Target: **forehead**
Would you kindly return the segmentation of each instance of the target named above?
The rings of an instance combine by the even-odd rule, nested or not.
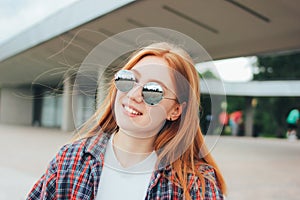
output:
[[[141,60],[132,68],[136,73],[138,78],[142,81],[156,80],[162,82],[168,86],[172,86],[172,79],[171,81],[170,71],[171,69],[168,64],[163,58],[155,56],[147,56]]]

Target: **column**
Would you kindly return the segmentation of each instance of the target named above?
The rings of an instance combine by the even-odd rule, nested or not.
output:
[[[62,111],[62,124],[61,129],[64,131],[73,131],[75,128],[73,113],[72,104],[72,94],[73,90],[74,78],[70,75],[66,75],[64,78],[63,96]]]
[[[245,136],[249,136],[252,137],[253,135],[253,129],[254,113],[254,108],[252,104],[252,102],[253,98],[251,97],[246,97],[246,108],[245,113],[246,111],[245,116]]]

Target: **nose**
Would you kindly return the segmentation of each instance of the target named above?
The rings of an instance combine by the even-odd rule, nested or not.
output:
[[[142,92],[142,87],[139,85],[135,84],[135,86],[127,93],[127,97],[132,100],[136,102],[141,103],[143,101]]]

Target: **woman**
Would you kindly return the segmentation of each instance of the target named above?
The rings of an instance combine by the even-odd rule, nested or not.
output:
[[[50,164],[46,172],[35,185],[29,194],[27,199],[184,199],[223,199],[226,189],[224,180],[215,162],[205,146],[199,123],[198,112],[200,97],[199,78],[191,58],[184,50],[168,43],[154,43],[134,53],[122,69],[116,73],[110,87],[108,96],[103,107],[97,111],[90,121],[94,121],[102,114],[96,125],[86,132],[85,137],[63,147]],[[83,128],[81,132],[87,130]]]

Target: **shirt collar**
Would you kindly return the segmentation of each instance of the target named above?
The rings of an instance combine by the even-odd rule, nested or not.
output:
[[[85,153],[89,153],[94,157],[97,159],[104,161],[104,154],[105,154],[108,143],[111,136],[111,134],[105,133],[101,133],[87,139],[85,146]],[[161,162],[160,162],[156,171],[159,172],[165,171],[170,172],[172,168],[173,167],[169,164],[166,165],[165,163]]]
[[[104,158],[104,156],[108,142],[111,135],[106,133],[101,133],[87,139],[85,146],[86,146],[85,151],[86,153],[90,153],[91,155],[97,159],[103,160]]]

